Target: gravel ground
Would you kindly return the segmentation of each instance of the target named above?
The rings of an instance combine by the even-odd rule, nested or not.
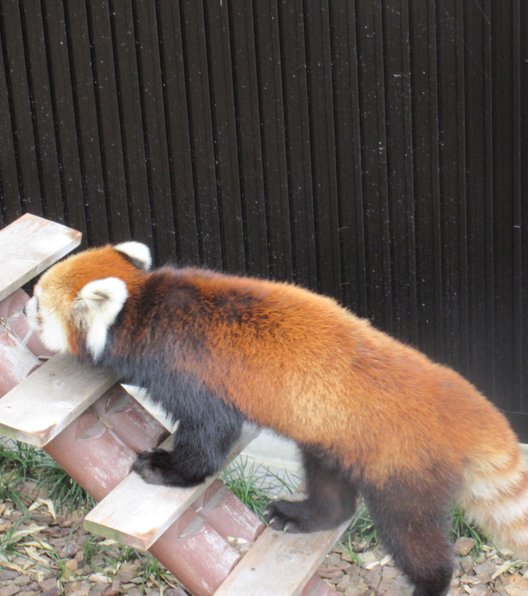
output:
[[[58,596],[62,594],[80,596],[155,595],[182,596],[186,594],[175,579],[160,566],[155,559],[141,555],[114,542],[93,537],[82,529],[82,513],[56,513],[51,504],[28,483],[21,493],[28,510],[9,501],[0,502],[0,596]],[[467,594],[484,595],[528,596],[528,564],[514,561],[509,554],[484,546],[479,555],[473,555],[475,543],[472,538],[461,538],[455,545],[457,554],[456,569],[451,591],[452,596],[461,596]],[[369,595],[406,596],[411,594],[411,588],[386,555],[380,549],[368,550],[352,557],[347,548],[337,545],[327,557],[319,572],[322,578],[339,592],[349,596]],[[353,545],[359,552],[364,548],[357,538]]]
[[[484,546],[479,554],[475,556],[469,555],[476,543],[472,538],[461,538],[455,543],[456,557],[456,569],[453,579],[450,594],[456,596],[471,594],[478,596],[528,596],[528,563],[514,561],[507,553],[499,553],[493,548]],[[394,565],[391,558],[378,549],[370,550],[360,554],[361,566],[350,557],[347,549],[337,546],[328,556],[319,574],[338,591],[348,596],[380,595],[393,596],[411,596],[412,588]]]

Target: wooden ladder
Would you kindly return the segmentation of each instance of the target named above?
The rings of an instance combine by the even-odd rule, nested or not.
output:
[[[22,310],[28,296],[20,287],[80,244],[81,237],[78,232],[38,217],[27,214],[0,231],[0,397],[0,434],[42,448],[99,502],[85,518],[85,527],[91,532],[151,553],[160,560],[191,593],[199,595],[213,594],[240,596],[287,596],[298,594],[309,596],[328,596],[336,593],[314,574],[325,556],[346,527],[346,523],[335,530],[301,535],[284,534],[268,528],[216,479],[212,477],[199,486],[188,489],[150,485],[129,470],[138,452],[171,441],[168,424],[133,397],[109,374],[83,365],[70,356],[48,354],[29,327]],[[255,436],[255,429],[247,428],[229,458],[237,456]],[[52,356],[42,365],[41,356]]]

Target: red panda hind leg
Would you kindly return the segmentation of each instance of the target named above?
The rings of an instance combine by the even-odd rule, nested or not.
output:
[[[451,499],[453,484],[439,469],[438,481],[430,480],[413,482],[408,479],[394,478],[386,482],[381,488],[362,485],[360,489],[383,545],[414,586],[413,596],[444,596],[448,593],[454,569],[452,545],[450,541]]]
[[[265,518],[273,528],[290,532],[309,532],[333,528],[352,516],[356,508],[358,492],[350,477],[342,472],[340,467],[329,457],[307,449],[303,449],[303,458],[307,498],[302,501],[294,501],[280,500],[270,504],[265,513]]]

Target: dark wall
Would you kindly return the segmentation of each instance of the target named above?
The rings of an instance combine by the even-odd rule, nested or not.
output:
[[[81,229],[88,245],[134,238],[151,244],[159,262],[169,259],[295,281],[333,296],[388,331],[463,372],[513,417],[528,440],[528,375],[524,370],[528,339],[528,202],[527,198],[528,4],[522,0],[141,0],[0,0],[0,224],[6,224],[27,210]]]

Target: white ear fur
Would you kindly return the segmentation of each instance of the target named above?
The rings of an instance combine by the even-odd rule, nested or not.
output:
[[[126,255],[141,268],[147,270],[152,266],[152,259],[150,249],[145,244],[134,241],[130,241],[121,243],[114,246],[114,249]]]
[[[96,360],[102,353],[106,343],[108,328],[112,325],[120,311],[121,311],[128,296],[128,291],[125,283],[117,278],[109,277],[87,283],[79,292],[74,303],[74,316],[78,323],[86,332],[86,346]]]

